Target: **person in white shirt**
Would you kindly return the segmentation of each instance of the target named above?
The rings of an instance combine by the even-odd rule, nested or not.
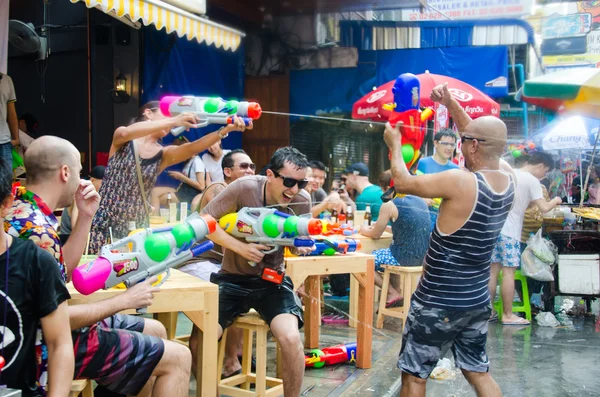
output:
[[[169,193],[173,203],[186,202],[190,205],[193,199],[204,191],[206,187],[210,185],[211,181],[210,176],[207,171],[203,162],[197,154],[189,160],[185,165],[182,172],[176,171],[167,171],[169,176],[181,182],[177,189],[170,187],[156,187],[152,189],[151,198],[151,205],[158,216],[161,204],[166,204]]]
[[[3,158],[8,165],[12,164],[12,147],[19,145],[18,121],[15,104],[17,99],[12,79],[8,75],[0,73],[0,158]]]
[[[514,281],[515,270],[519,269],[521,256],[520,247],[520,240],[525,212],[531,203],[537,205],[542,213],[547,213],[563,201],[558,197],[550,201],[546,201],[543,196],[540,180],[555,166],[551,154],[540,152],[534,152],[522,168],[514,170],[514,175],[517,183],[514,203],[495,246],[492,256],[491,274],[489,284],[490,297],[493,302],[496,292],[498,274],[502,270],[503,276],[501,290],[503,303],[502,324],[507,325],[528,325],[530,322],[512,313],[512,304],[515,290]],[[497,320],[497,313],[492,312],[491,320]]]
[[[204,153],[201,158],[205,166],[207,171],[210,175],[210,179],[212,183],[220,182],[224,182],[224,176],[221,164],[223,157],[231,150],[223,150],[221,142],[217,142],[211,146],[207,149],[207,153]]]

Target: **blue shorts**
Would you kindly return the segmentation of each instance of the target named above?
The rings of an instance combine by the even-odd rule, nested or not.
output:
[[[488,323],[491,312],[491,305],[468,311],[460,311],[426,307],[412,299],[403,334],[401,351],[397,365],[402,371],[414,376],[424,379],[428,378],[440,359],[451,349],[455,359],[456,367],[467,371],[483,373],[489,371],[489,361],[486,350]]]
[[[500,234],[492,254],[491,263],[500,263],[503,267],[516,268],[520,267],[521,250],[520,249],[521,244],[519,240]]]
[[[6,165],[12,169],[12,151],[13,147],[11,143],[7,142],[8,143],[0,144],[0,156],[6,163]]]
[[[389,265],[400,266],[396,260],[393,256],[389,248],[385,248],[383,249],[379,249],[371,252],[375,259],[375,270],[379,272],[383,272],[382,265]]]

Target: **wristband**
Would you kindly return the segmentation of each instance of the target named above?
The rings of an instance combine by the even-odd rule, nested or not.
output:
[[[228,133],[224,134],[222,132],[223,128],[222,128],[218,130],[218,134],[221,140],[226,138],[228,135]]]

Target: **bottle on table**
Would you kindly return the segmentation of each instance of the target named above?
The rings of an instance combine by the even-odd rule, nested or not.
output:
[[[354,226],[354,214],[350,205],[347,206],[346,215],[346,221],[348,225],[349,226],[353,228]]]
[[[331,213],[331,219],[334,223],[338,223],[338,213],[336,209],[333,209]]]
[[[171,193],[168,193],[167,196],[166,205],[167,209],[170,208],[170,204],[172,203],[172,198]]]
[[[363,224],[365,226],[371,226],[372,220],[371,208],[370,205],[366,205],[366,207]]]
[[[342,212],[338,214],[338,222],[341,225],[346,223],[346,214],[342,209]]]
[[[167,194],[166,205],[166,209],[164,212],[166,216],[165,222],[170,222],[170,218],[171,218],[169,211],[171,206],[172,201],[172,197],[171,193],[169,193]]]

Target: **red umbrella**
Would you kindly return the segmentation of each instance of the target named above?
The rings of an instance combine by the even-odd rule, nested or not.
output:
[[[488,96],[470,85],[459,80],[446,76],[427,73],[417,75],[421,85],[420,90],[421,94],[420,103],[420,107],[429,107],[434,105],[429,96],[434,87],[441,84],[448,83],[449,90],[469,115],[473,118],[490,115],[499,117],[500,111],[500,105]],[[392,88],[396,80],[394,80],[379,87],[372,92],[364,96],[353,105],[352,117],[356,119],[367,119],[377,121],[387,120],[390,114],[390,110],[383,109],[383,105],[388,104],[393,102]]]

